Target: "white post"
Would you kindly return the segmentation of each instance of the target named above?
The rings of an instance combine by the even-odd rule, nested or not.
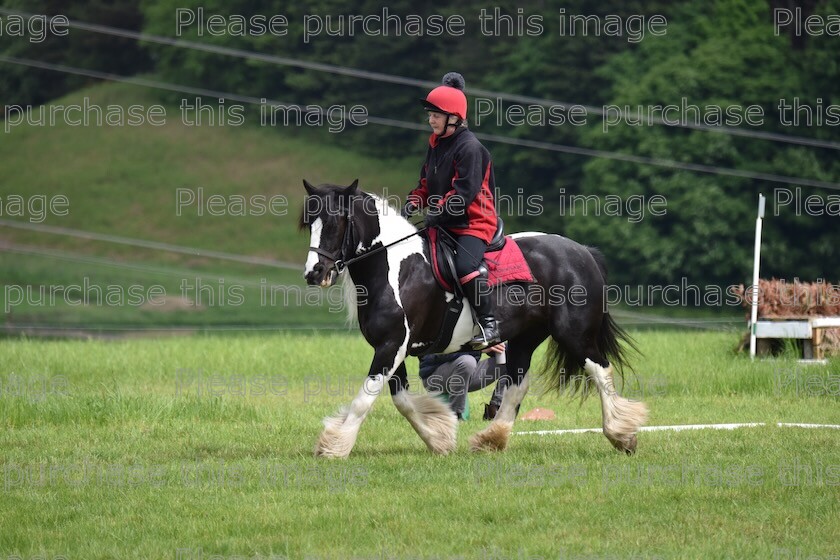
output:
[[[754,262],[752,284],[751,317],[750,322],[750,358],[754,359],[756,352],[756,327],[758,307],[759,287],[759,272],[761,241],[762,223],[765,211],[765,197],[759,193],[758,215],[756,221],[754,256]]]

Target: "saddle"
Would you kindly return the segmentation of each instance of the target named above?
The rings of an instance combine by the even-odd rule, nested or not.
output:
[[[431,228],[426,231],[431,265],[433,273],[438,283],[445,291],[453,293],[454,297],[448,302],[442,325],[437,340],[427,348],[422,351],[421,355],[440,352],[447,347],[462,311],[464,294],[455,269],[455,256],[459,248],[454,238],[447,232],[441,232],[436,228]],[[522,282],[531,283],[535,282],[529,266],[515,240],[504,235],[504,223],[499,217],[497,229],[488,246],[479,268],[487,277],[489,287],[510,282]]]
[[[497,229],[487,248],[479,270],[485,273],[490,287],[510,282],[522,282],[531,283],[535,281],[528,265],[516,241],[504,235],[504,223],[499,217]],[[434,275],[439,285],[445,290],[454,294],[458,298],[462,298],[463,294],[455,268],[455,256],[459,249],[454,238],[445,231],[441,233],[435,228],[427,229],[430,259]]]

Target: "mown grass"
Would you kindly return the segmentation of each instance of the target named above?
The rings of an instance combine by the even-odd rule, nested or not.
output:
[[[316,325],[329,328],[341,325],[346,312],[341,285],[336,285],[326,290],[305,285],[301,270],[265,269],[259,272],[228,273],[189,267],[155,266],[101,262],[76,262],[42,256],[0,253],[0,308],[5,314],[7,325],[28,325],[83,329],[89,331],[116,329],[132,331],[149,328],[238,329],[281,327],[298,328]]]
[[[837,553],[840,474],[840,430],[776,428],[774,422],[839,423],[840,363],[808,369],[789,358],[755,362],[731,352],[736,334],[649,332],[636,333],[644,355],[635,360],[638,377],[627,381],[624,392],[644,399],[651,408],[651,425],[765,421],[769,426],[731,431],[653,432],[640,434],[639,452],[632,458],[617,454],[600,434],[514,435],[507,452],[493,455],[471,455],[466,439],[486,424],[476,417],[490,393],[472,393],[473,419],[461,425],[458,451],[447,457],[432,456],[384,395],[377,401],[348,460],[327,462],[310,456],[323,417],[349,401],[359,388],[373,353],[357,333],[319,335],[303,333],[104,342],[12,340],[0,341],[0,451],[3,486],[0,502],[0,555],[94,558],[324,557],[521,558],[613,557],[720,558],[826,557]],[[599,426],[599,402],[531,391],[523,408],[548,407],[558,413],[555,421],[517,422],[516,431]],[[417,387],[416,360],[409,360],[410,380]]]

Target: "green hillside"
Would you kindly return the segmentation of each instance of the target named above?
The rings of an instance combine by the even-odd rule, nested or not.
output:
[[[248,120],[242,127],[183,126],[178,107],[167,107],[166,126],[117,127],[31,126],[14,127],[0,142],[0,161],[5,162],[0,182],[0,195],[21,194],[66,195],[71,203],[67,217],[48,217],[43,224],[115,234],[241,254],[296,261],[305,258],[305,242],[296,229],[302,192],[302,177],[314,183],[332,182],[348,184],[357,177],[365,190],[403,194],[414,185],[424,148],[419,134],[417,152],[399,162],[369,159],[319,141],[319,131],[265,130]],[[288,198],[288,215],[238,216],[198,216],[195,205],[182,208],[182,216],[176,216],[176,189],[186,189],[196,193],[202,187],[205,195],[283,196]],[[57,100],[54,105],[80,104],[86,96],[95,105],[152,105],[160,103],[141,87],[106,83]],[[50,246],[79,249],[88,245],[74,241],[54,239]],[[32,238],[4,231],[4,239],[30,242]],[[134,250],[114,247],[107,254],[133,256]]]
[[[183,125],[179,107],[167,107],[165,126],[69,126],[60,115],[55,126],[19,125],[4,133],[0,142],[2,220],[33,227],[58,227],[288,263],[285,268],[247,264],[193,254],[185,254],[9,226],[0,227],[0,277],[5,288],[0,296],[6,324],[114,326],[343,324],[328,308],[334,308],[335,294],[307,295],[301,275],[309,239],[297,226],[303,191],[300,181],[348,183],[357,177],[365,190],[402,196],[414,183],[423,140],[418,137],[418,153],[399,161],[369,159],[322,142],[327,130],[266,130],[247,120],[242,127]],[[69,305],[59,293],[55,303],[40,297],[40,290],[58,286],[84,285],[85,279],[107,293],[107,286],[142,286],[145,298],[150,286],[163,286],[168,300],[146,305],[129,304],[127,291],[122,305],[98,304],[96,288],[89,292],[87,305]],[[86,103],[103,107],[141,105],[148,107],[160,102],[136,85],[108,84],[89,88],[55,101],[54,106]],[[51,213],[48,204],[64,196],[67,203]],[[195,289],[203,286],[202,296],[196,306]],[[272,284],[276,295],[273,305],[268,295]],[[222,205],[207,206],[211,195]],[[23,197],[24,208],[10,204]]]

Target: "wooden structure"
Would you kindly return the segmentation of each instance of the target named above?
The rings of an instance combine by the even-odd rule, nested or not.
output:
[[[810,360],[820,360],[824,358],[824,347],[823,342],[825,329],[840,328],[840,317],[825,317],[814,316],[799,319],[787,318],[759,319],[753,324],[752,333],[757,341],[757,354],[769,353],[769,339],[798,339],[803,341],[803,359]]]

